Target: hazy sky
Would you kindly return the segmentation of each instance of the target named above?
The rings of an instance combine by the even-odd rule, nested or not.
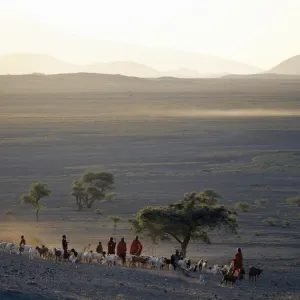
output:
[[[55,34],[79,35],[96,39],[159,47],[169,47],[182,50],[201,52],[251,64],[266,69],[293,55],[300,54],[300,40],[299,36],[300,22],[300,0],[103,0],[0,0],[0,53],[32,51],[38,52],[41,50],[38,34],[51,34],[49,41],[49,54],[58,53],[61,59],[69,60],[65,52],[53,51],[55,45],[50,44]],[[82,62],[89,62],[82,52]]]

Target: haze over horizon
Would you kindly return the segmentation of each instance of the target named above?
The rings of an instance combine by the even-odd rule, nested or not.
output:
[[[296,0],[280,1],[282,0],[246,1],[229,0],[225,2],[220,0],[205,1],[181,0],[160,2],[156,0],[149,2],[144,2],[129,0],[125,2],[115,0],[110,2],[89,0],[83,1],[64,1],[10,0],[2,0],[0,14],[0,31],[1,37],[0,54],[15,53],[41,53],[50,55],[67,62],[79,64],[87,64],[96,62],[125,61],[132,60],[133,52],[139,52],[139,49],[144,49],[143,61],[138,61],[160,70],[165,70],[185,67],[179,62],[166,62],[161,53],[170,51],[170,49],[203,54],[227,59],[235,62],[239,62],[265,70],[270,69],[284,60],[300,53],[300,40],[295,38],[300,24],[300,20],[296,14],[300,9],[300,2]],[[111,44],[122,48],[117,52],[112,50]],[[148,54],[144,50],[151,49]],[[153,55],[153,47],[157,53]],[[101,49],[101,55],[99,59],[99,49]]]

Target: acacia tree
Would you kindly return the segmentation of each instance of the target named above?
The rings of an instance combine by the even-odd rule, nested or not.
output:
[[[222,199],[222,197],[213,190],[211,189],[205,189],[197,196],[199,196],[199,200],[201,203],[205,203],[209,205],[214,205],[218,203],[218,199]]]
[[[153,233],[159,237],[167,235],[177,241],[180,245],[183,255],[186,256],[187,248],[191,240],[201,240],[207,243],[211,243],[207,232],[216,229],[225,226],[233,232],[236,232],[237,225],[235,217],[235,213],[227,209],[223,206],[218,205],[208,205],[201,200],[201,194],[194,193],[185,194],[183,200],[169,206],[151,207],[145,207],[137,213],[136,218],[130,221],[133,230],[137,232],[145,233],[149,234]]]
[[[114,176],[112,173],[104,172],[85,172],[82,176],[80,180],[73,181],[72,187],[72,191],[71,195],[75,197],[78,210],[82,210],[83,207],[91,208],[95,201],[111,201],[116,194],[117,193],[110,193],[108,192],[114,188]]]
[[[38,182],[31,184],[30,188],[29,193],[21,195],[21,202],[24,204],[30,204],[35,208],[36,216],[36,221],[39,221],[39,214],[40,210],[44,208],[45,206],[40,202],[42,198],[44,198],[50,196],[52,191],[49,189],[47,184],[39,182]]]
[[[117,216],[111,216],[107,217],[113,222],[113,227],[114,231],[113,234],[116,235],[116,231],[118,222],[122,221],[121,220],[121,218]]]

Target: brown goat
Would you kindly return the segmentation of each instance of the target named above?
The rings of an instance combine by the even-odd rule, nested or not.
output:
[[[48,254],[48,250],[49,252],[48,248],[43,245],[42,244],[42,248],[41,248],[38,246],[36,246],[36,251],[37,249],[40,255],[40,258],[42,258],[46,259]]]
[[[220,284],[223,284],[224,281],[226,285],[228,283],[226,282],[231,282],[233,286],[234,285],[236,284],[237,277],[231,274],[225,274],[223,277],[223,279]]]
[[[55,248],[54,249],[55,257],[55,261],[60,260],[61,262],[62,255],[62,251]]]

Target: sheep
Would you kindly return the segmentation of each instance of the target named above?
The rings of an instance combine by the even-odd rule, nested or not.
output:
[[[54,260],[56,256],[55,257],[55,252],[53,248],[51,247],[49,247],[47,255],[47,258],[51,260]]]
[[[82,257],[83,262],[87,263],[91,263],[92,259],[91,261],[91,254],[93,253],[91,249],[90,251],[83,252]]]
[[[75,263],[81,261],[83,256],[83,252],[76,251],[75,249],[72,249],[70,250],[71,254],[70,258],[73,263]]]
[[[6,247],[8,243],[6,242],[1,242],[0,245],[0,252],[3,253],[5,249],[5,247]]]
[[[39,251],[35,248],[32,248],[32,246],[29,250],[29,259],[31,259],[38,258],[40,255]]]
[[[102,261],[104,257],[102,253],[92,252],[91,253],[91,257],[90,255],[91,259],[91,262],[95,260],[99,263],[100,263],[101,259]]]
[[[116,265],[116,262],[121,259],[116,255],[112,254],[113,255],[109,255],[104,259],[102,260],[102,264],[105,265],[110,265],[108,266]]]
[[[19,246],[17,244],[11,243],[7,243],[7,244],[4,249],[4,253],[15,254],[17,254],[19,249]]]
[[[177,264],[180,268],[187,269],[187,262],[186,264],[185,260],[181,259],[182,260],[178,260]]]
[[[151,268],[158,268],[163,269],[164,264],[165,266],[165,260],[167,259],[163,258],[154,257],[153,256],[149,258],[149,264]]]

